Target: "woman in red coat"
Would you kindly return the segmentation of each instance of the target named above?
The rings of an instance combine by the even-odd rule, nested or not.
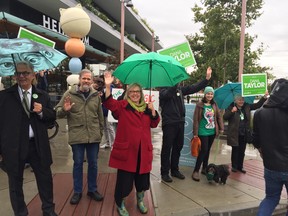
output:
[[[104,73],[106,88],[104,106],[113,112],[118,121],[116,136],[112,151],[110,157],[109,166],[118,169],[116,185],[114,197],[117,205],[117,210],[120,215],[129,215],[124,203],[124,198],[128,196],[133,187],[133,182],[135,184],[137,199],[137,206],[141,213],[145,214],[148,210],[143,202],[144,195],[144,191],[149,189],[150,185],[150,172],[152,168],[153,150],[151,135],[151,128],[156,128],[160,120],[159,115],[155,109],[152,102],[145,104],[142,88],[139,84],[132,84],[128,87],[123,100],[118,101],[113,99],[111,93],[110,86],[114,79],[109,71]]]

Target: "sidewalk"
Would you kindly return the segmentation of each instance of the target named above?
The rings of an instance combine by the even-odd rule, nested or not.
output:
[[[174,178],[172,183],[165,183],[161,181],[160,170],[160,156],[162,137],[161,129],[155,129],[153,133],[154,156],[153,167],[151,174],[151,188],[155,210],[157,216],[166,216],[170,215],[177,216],[215,215],[248,216],[256,215],[257,210],[260,202],[265,196],[264,188],[259,186],[264,182],[263,177],[259,176],[259,185],[251,183],[246,180],[249,176],[241,179],[241,176],[228,178],[226,185],[220,185],[213,183],[208,183],[205,176],[202,174],[200,182],[193,181],[191,177],[193,167],[181,166],[180,169],[186,177],[185,181]],[[67,142],[66,120],[58,120],[60,127],[58,135],[51,141],[51,146],[53,153],[53,158],[54,162],[52,166],[53,173],[71,173],[73,164],[71,150]],[[8,216],[13,215],[9,199],[7,175],[0,170],[0,201],[1,205],[0,212],[0,216]],[[221,140],[220,148],[215,152],[217,148],[214,145],[211,150],[210,162],[218,164],[230,164],[231,149],[226,145],[225,140]],[[25,199],[28,204],[37,193],[37,190],[34,175],[30,169],[26,169],[24,176],[24,187]],[[99,155],[98,170],[99,173],[112,173],[116,170],[108,167],[108,161],[110,153],[110,149],[100,149]],[[247,146],[245,161],[248,163],[251,159],[261,161],[261,159],[257,153],[251,146]],[[273,215],[285,215],[284,210],[286,209],[287,199],[285,192],[285,197]],[[247,175],[252,174],[253,170],[247,169]],[[258,163],[260,167],[262,163]]]

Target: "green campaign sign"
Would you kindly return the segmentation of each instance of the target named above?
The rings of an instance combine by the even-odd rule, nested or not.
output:
[[[248,96],[264,95],[267,89],[267,77],[265,73],[260,73],[258,74],[242,74],[242,95],[243,97]]]
[[[39,35],[33,32],[28,30],[21,27],[20,27],[17,38],[26,38],[31,40],[48,46],[54,48],[55,46],[55,42]]]
[[[157,51],[159,54],[172,56],[186,68],[189,67],[196,65],[196,62],[193,54],[189,44],[190,43],[186,42],[184,43],[170,47],[165,49],[159,50]]]

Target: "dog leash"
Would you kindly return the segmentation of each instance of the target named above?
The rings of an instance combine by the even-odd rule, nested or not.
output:
[[[220,141],[220,137],[219,135],[216,139],[216,149],[214,157],[214,162],[213,163],[217,162],[216,161],[216,159],[219,149]]]

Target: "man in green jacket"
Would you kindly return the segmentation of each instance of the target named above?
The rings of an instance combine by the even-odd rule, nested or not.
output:
[[[85,149],[88,162],[88,174],[87,178],[88,184],[88,190],[87,195],[97,201],[103,200],[103,196],[97,191],[97,163],[99,147],[103,133],[103,128],[104,120],[101,102],[101,99],[96,90],[92,87],[93,79],[93,75],[91,71],[83,68],[79,75],[79,84],[71,87],[71,89],[67,90],[55,108],[58,118],[67,117],[68,129],[68,143],[71,145],[73,154],[73,162],[74,160],[73,169],[74,193],[70,201],[71,204],[78,204],[82,196],[83,182],[83,165]]]

